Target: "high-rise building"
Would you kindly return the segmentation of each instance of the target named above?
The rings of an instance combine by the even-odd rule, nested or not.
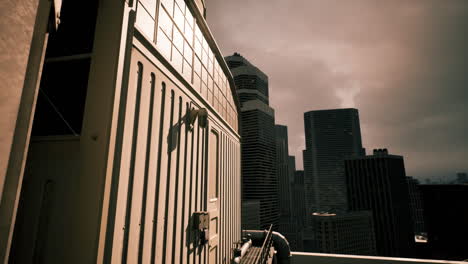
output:
[[[276,153],[276,172],[278,180],[279,208],[280,206],[280,217],[283,222],[290,222],[291,212],[291,202],[290,177],[288,147],[288,131],[286,126],[280,125],[275,125],[275,131]]]
[[[296,170],[296,161],[295,156],[289,156],[288,159],[289,178],[289,181],[292,186],[294,183],[295,174]],[[293,189],[292,187],[291,190]]]
[[[372,211],[375,229],[377,251],[379,255],[383,256],[408,257],[413,256],[414,244],[414,237],[413,226],[410,213],[410,206],[408,189],[403,158],[402,156],[390,155],[386,149],[374,150],[374,155],[352,158],[345,160],[346,178],[346,183],[348,190],[348,194],[349,210],[354,211],[367,210]]]
[[[413,228],[415,235],[421,235],[426,232],[424,224],[423,204],[423,200],[422,195],[420,188],[420,184],[418,180],[412,177],[408,176],[407,178],[407,182],[409,190],[410,207],[410,211],[413,222]]]
[[[275,127],[274,110],[268,105],[269,101],[268,96],[268,77],[261,71],[238,53],[233,54],[235,55],[225,57],[226,61],[230,68],[234,79],[241,106],[240,119],[240,131],[242,138],[241,148],[242,166],[242,174],[243,202],[251,200],[260,200],[260,226],[257,228],[266,229],[273,223],[274,230],[278,230],[280,210],[278,194],[278,181],[275,162],[276,160]]]
[[[231,246],[241,238],[241,219],[240,136],[238,132],[238,119],[240,107],[231,73],[207,25],[204,0],[140,0],[131,1],[93,0],[79,1],[20,0],[2,2],[2,14],[0,18],[1,44],[0,137],[0,263],[195,263],[230,263],[234,256]]]
[[[371,212],[367,211],[363,211],[359,212],[354,212],[334,214],[326,213],[313,213],[311,217],[311,225],[314,231],[314,241],[308,244],[314,245],[313,252],[322,253],[332,253],[358,255],[376,255],[376,247],[372,216]]]
[[[291,185],[291,189],[292,195],[291,199],[292,201],[292,218],[291,222],[295,227],[296,230],[295,243],[291,246],[292,250],[299,251],[304,251],[304,230],[306,218],[305,204],[304,181],[304,175],[303,171],[293,171],[293,181]],[[295,159],[290,159],[290,166],[295,166]]]
[[[459,260],[463,260],[468,259],[468,253],[466,239],[468,236],[468,208],[467,204],[468,198],[468,185],[461,184],[433,185],[426,184],[420,186],[424,202],[424,211],[425,221],[428,237],[427,243],[428,245],[428,258],[436,259]]]
[[[296,171],[295,174],[294,181],[293,202],[294,206],[293,207],[294,217],[299,227],[304,227],[306,222],[305,196],[304,179],[304,171]]]
[[[303,153],[304,167],[304,174],[307,214],[319,211],[335,212],[347,210],[347,201],[345,181],[344,164],[343,160],[348,157],[361,155],[363,151],[361,140],[361,135],[359,117],[357,109],[333,109],[331,110],[321,110],[306,112],[304,118],[306,148]]]
[[[249,230],[257,230],[260,225],[260,201],[258,200],[249,200],[242,202],[242,213],[241,217],[242,229]]]

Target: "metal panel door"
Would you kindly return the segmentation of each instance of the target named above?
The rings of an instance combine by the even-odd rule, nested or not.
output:
[[[207,191],[208,189],[207,196],[207,208],[209,213],[208,256],[208,264],[218,264],[219,246],[219,235],[218,237],[219,229],[219,133],[211,127],[209,134],[208,147],[208,154]]]

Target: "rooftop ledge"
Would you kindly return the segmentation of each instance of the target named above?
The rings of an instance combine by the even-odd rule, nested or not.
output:
[[[465,264],[468,262],[458,261],[436,260],[422,259],[400,258],[387,257],[369,256],[352,255],[332,254],[314,253],[296,252],[292,252],[291,264],[405,264],[416,263],[421,264],[428,263],[436,263],[459,264]]]

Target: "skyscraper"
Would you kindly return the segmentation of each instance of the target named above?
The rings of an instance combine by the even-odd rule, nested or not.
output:
[[[420,188],[420,184],[418,180],[412,177],[408,176],[407,179],[406,177],[409,190],[410,207],[410,211],[413,222],[413,227],[415,235],[420,233],[426,232],[424,223],[423,206],[423,201],[422,194]]]
[[[278,191],[279,197],[280,217],[283,222],[290,223],[291,211],[291,201],[290,178],[289,162],[288,147],[288,134],[287,127],[282,125],[275,125],[275,132],[276,154],[276,172],[278,179],[279,186]]]
[[[404,164],[402,156],[390,155],[386,149],[381,150],[374,150],[374,155],[370,155],[363,157],[358,157],[345,160],[346,178],[346,183],[348,191],[349,210],[354,211],[367,210],[372,211],[375,229],[376,241],[378,254],[383,256],[406,257],[413,257],[414,239],[413,225],[410,214],[409,196]]]
[[[294,207],[294,215],[296,219],[296,223],[301,227],[304,227],[306,220],[305,199],[304,176],[304,171],[299,170],[295,172],[294,183],[293,201]]]
[[[307,215],[317,211],[325,211],[329,212],[344,211],[347,209],[346,189],[345,182],[344,165],[343,160],[347,157],[361,155],[363,151],[362,147],[359,117],[357,109],[333,109],[331,110],[321,110],[306,112],[304,116],[306,148],[303,153],[305,190]]]
[[[242,181],[243,193],[242,198],[244,202],[251,200],[260,200],[260,228],[265,229],[272,223],[276,231],[278,229],[279,219],[278,182],[276,173],[275,158],[275,127],[274,110],[269,106],[268,91],[268,77],[261,71],[238,53],[227,57],[225,59],[233,75],[241,106],[240,121],[240,131],[242,138],[241,148],[242,166]]]
[[[320,253],[333,253],[359,255],[377,255],[376,248],[375,239],[372,216],[371,212],[367,211],[359,211],[356,212],[332,214],[324,213],[314,213],[311,217],[311,221],[314,232],[315,240],[311,242],[316,247],[313,249],[307,249]]]

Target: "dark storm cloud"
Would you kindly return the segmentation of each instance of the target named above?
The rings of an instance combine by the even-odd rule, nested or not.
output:
[[[208,21],[222,51],[227,55],[238,51],[269,76],[271,105],[276,109],[276,121],[289,127],[290,154],[296,155],[298,167],[302,167],[301,151],[304,147],[303,112],[316,109],[347,107],[357,107],[360,112],[363,141],[367,149],[386,147],[393,153],[405,156],[407,173],[418,177],[454,175],[455,171],[468,169],[468,139],[468,108],[465,103],[468,97],[468,1],[461,0],[439,1],[422,0],[416,1],[391,0],[387,1],[298,0],[294,1],[264,0],[208,0]]]

